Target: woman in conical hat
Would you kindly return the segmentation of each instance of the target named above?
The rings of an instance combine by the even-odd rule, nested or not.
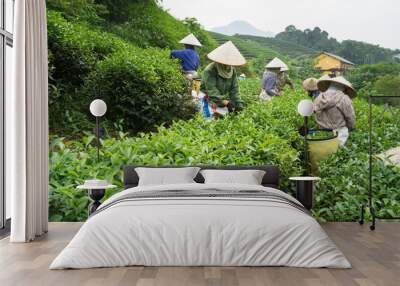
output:
[[[283,69],[287,71],[288,70],[288,66],[280,59],[277,57],[275,57],[269,62],[268,63],[265,67],[267,69],[271,69],[280,68],[281,70]]]
[[[354,129],[355,127],[355,114],[351,99],[357,96],[356,92],[349,81],[347,81],[344,77],[340,76],[335,78],[324,77],[319,80],[317,84],[318,88],[322,93],[318,96],[314,102],[315,119],[320,126],[326,129],[330,129],[336,131],[338,134],[338,138],[342,146],[345,144],[349,136],[349,130]]]
[[[330,88],[328,87],[334,86],[338,87],[343,90],[342,91],[351,98],[356,98],[357,94],[351,83],[348,81],[342,76],[334,77],[332,78],[328,76],[323,76],[318,82],[318,88],[323,92],[324,92]]]
[[[260,99],[265,100],[269,100],[274,96],[278,96],[279,94],[278,81],[278,76],[280,72],[280,71],[285,65],[279,58],[275,58],[269,62],[265,67],[265,71],[263,75],[262,86],[262,90],[260,95]]]
[[[243,102],[240,97],[238,83],[237,74],[235,67],[244,65],[247,62],[240,52],[231,41],[229,41],[214,50],[208,54],[208,58],[213,62],[208,65],[204,71],[202,78],[201,91],[205,93],[209,101],[209,104],[215,113],[219,113],[223,115],[224,111],[240,111],[243,107]],[[217,112],[218,109],[222,112]]]
[[[181,50],[175,50],[171,51],[170,57],[173,58],[179,59],[182,67],[182,72],[189,74],[195,74],[199,67],[200,63],[200,59],[199,55],[195,49],[195,47],[200,47],[202,46],[198,39],[192,34],[190,34],[178,42],[185,45],[185,49]]]

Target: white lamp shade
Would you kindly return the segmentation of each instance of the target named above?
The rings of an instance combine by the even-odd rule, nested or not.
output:
[[[103,116],[106,112],[107,111],[107,107],[106,103],[102,100],[101,99],[97,99],[93,101],[92,101],[90,105],[90,111],[93,116],[99,117]]]
[[[298,105],[298,113],[304,117],[307,117],[312,115],[313,113],[313,103],[311,100],[307,99],[303,100],[302,99]]]

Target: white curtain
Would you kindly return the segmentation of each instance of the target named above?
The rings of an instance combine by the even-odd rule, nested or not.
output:
[[[14,57],[15,61],[14,72],[14,93],[10,98],[6,98],[7,109],[6,114],[6,166],[7,170],[6,177],[6,186],[11,188],[11,233],[10,242],[27,242],[32,240],[46,232],[48,228],[48,76],[47,45],[47,30],[45,0],[16,0],[15,5]]]

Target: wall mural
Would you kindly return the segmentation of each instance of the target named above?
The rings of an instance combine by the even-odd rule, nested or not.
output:
[[[294,186],[288,178],[308,174],[317,175],[322,180],[316,185],[313,214],[320,221],[352,221],[358,218],[360,206],[366,202],[368,190],[368,95],[400,95],[400,65],[392,57],[400,52],[381,48],[383,58],[373,57],[373,49],[357,46],[358,55],[354,56],[348,51],[356,49],[353,43],[328,42],[324,31],[315,30],[313,39],[318,43],[307,47],[307,34],[292,27],[272,38],[241,36],[227,36],[206,31],[194,18],[178,20],[162,9],[156,1],[119,1],[110,6],[109,1],[77,1],[73,6],[69,0],[59,1],[51,0],[47,2],[48,10],[50,151],[50,221],[86,221],[89,199],[85,192],[75,189],[87,179],[96,178],[106,180],[117,187],[106,191],[105,198],[123,189],[122,168],[126,165],[277,165],[281,170],[280,189],[293,193]],[[373,113],[382,115],[374,123],[373,137],[374,158],[374,186],[378,215],[387,218],[395,217],[400,211],[400,172],[398,163],[379,158],[400,144],[400,110],[396,105],[388,111],[385,103],[376,102],[373,106]],[[94,99],[101,99],[107,106],[96,126],[96,109],[88,110]],[[311,112],[303,114],[304,108],[297,108],[302,100],[312,100]],[[325,93],[336,94],[331,101]],[[362,62],[359,58],[369,58],[368,63]],[[321,56],[322,47],[328,51]]]

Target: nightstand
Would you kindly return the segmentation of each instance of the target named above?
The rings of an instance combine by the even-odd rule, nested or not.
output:
[[[117,187],[114,185],[110,185],[107,181],[97,180],[87,180],[84,184],[77,187],[77,189],[84,189],[88,190],[88,194],[92,201],[89,205],[88,208],[88,212],[89,216],[94,212],[97,210],[97,209],[101,204],[100,200],[104,197],[106,189],[111,189]]]
[[[315,182],[319,181],[321,179],[318,177],[309,177],[303,176],[305,177],[290,177],[289,179],[292,181],[296,182],[296,198],[306,209],[311,210],[313,206],[313,196],[314,186]]]

